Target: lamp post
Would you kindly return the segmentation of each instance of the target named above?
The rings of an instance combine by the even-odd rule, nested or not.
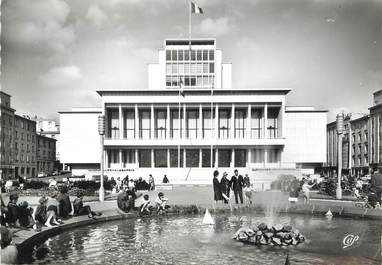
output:
[[[99,201],[103,202],[104,200],[104,184],[103,186],[104,178],[104,144],[105,124],[105,116],[103,115],[99,115],[98,118],[98,130],[100,137],[101,152],[100,171],[100,182],[99,197]]]
[[[338,137],[338,149],[337,147],[338,158],[337,165],[338,163],[338,168],[337,172],[338,176],[338,180],[336,192],[336,198],[338,199],[342,199],[341,177],[342,167],[342,136],[344,128],[344,115],[345,114],[341,113],[336,116],[337,131]]]

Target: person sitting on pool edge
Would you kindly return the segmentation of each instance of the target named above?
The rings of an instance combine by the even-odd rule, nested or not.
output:
[[[159,191],[158,196],[155,201],[157,213],[160,214],[166,213],[167,211],[170,207],[171,206],[167,205],[168,199],[164,197],[164,195],[161,191],[160,193]]]
[[[137,206],[136,208],[135,205],[135,200],[141,196],[142,196],[142,194],[138,194],[138,196],[135,192],[135,188],[133,187],[129,187],[128,190],[125,191],[120,193],[117,197],[117,204],[119,209],[127,213],[133,210],[138,210]]]
[[[82,192],[78,192],[77,194],[77,198],[75,199],[73,203],[74,213],[75,216],[88,215],[88,218],[91,218],[96,219],[95,216],[99,216],[103,214],[100,212],[98,212],[92,211],[90,206],[88,205],[83,206],[83,194]]]
[[[146,194],[143,196],[143,200],[142,203],[139,208],[139,214],[140,216],[149,215],[151,214],[153,207],[149,204],[151,204],[149,197],[150,196]]]

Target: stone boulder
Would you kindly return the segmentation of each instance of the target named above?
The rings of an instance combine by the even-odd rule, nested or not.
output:
[[[291,232],[293,228],[292,227],[291,225],[284,225],[282,229],[283,232]]]
[[[278,225],[275,225],[272,227],[274,232],[277,232],[275,233],[280,232],[281,232],[283,228],[284,227],[280,224],[276,224]]]
[[[265,230],[267,230],[268,226],[264,223],[260,223],[258,226],[258,229],[262,231]]]
[[[274,236],[271,240],[274,245],[279,246],[283,243],[282,242],[280,238],[275,237]]]

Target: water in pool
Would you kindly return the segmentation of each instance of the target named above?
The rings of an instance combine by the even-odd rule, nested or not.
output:
[[[33,255],[28,255],[22,258],[21,263],[57,264],[196,264],[284,264],[288,252],[291,264],[381,264],[381,225],[380,220],[375,220],[336,218],[328,219],[323,216],[293,215],[280,215],[273,221],[282,224],[290,224],[307,237],[306,242],[297,246],[284,247],[256,246],[241,243],[232,239],[233,234],[242,226],[265,221],[264,214],[222,214],[214,215],[215,225],[202,225],[202,216],[171,216],[148,219],[117,221],[82,227],[60,234],[44,242]],[[343,240],[348,234],[359,235],[359,240],[352,247],[344,248]]]

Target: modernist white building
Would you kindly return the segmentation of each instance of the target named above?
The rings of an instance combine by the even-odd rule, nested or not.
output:
[[[104,141],[106,176],[126,176],[147,178],[150,173],[159,181],[166,175],[173,182],[202,182],[211,183],[212,173],[217,167],[221,173],[226,170],[231,175],[236,167],[241,174],[249,174],[253,181],[265,188],[277,175],[288,174],[314,173],[315,168],[319,168],[326,160],[326,111],[307,107],[286,107],[286,96],[291,90],[287,88],[263,89],[237,89],[232,87],[231,64],[222,63],[222,52],[216,48],[216,41],[212,39],[204,39],[192,40],[191,45],[188,40],[167,39],[164,44],[164,50],[159,50],[159,63],[148,65],[148,88],[129,90],[97,90],[103,104],[98,109],[80,108],[60,113],[61,139],[60,151],[61,161],[72,168],[73,175],[81,175],[98,174],[100,159],[100,140],[97,129],[97,118],[101,113],[106,116],[106,133]]]

